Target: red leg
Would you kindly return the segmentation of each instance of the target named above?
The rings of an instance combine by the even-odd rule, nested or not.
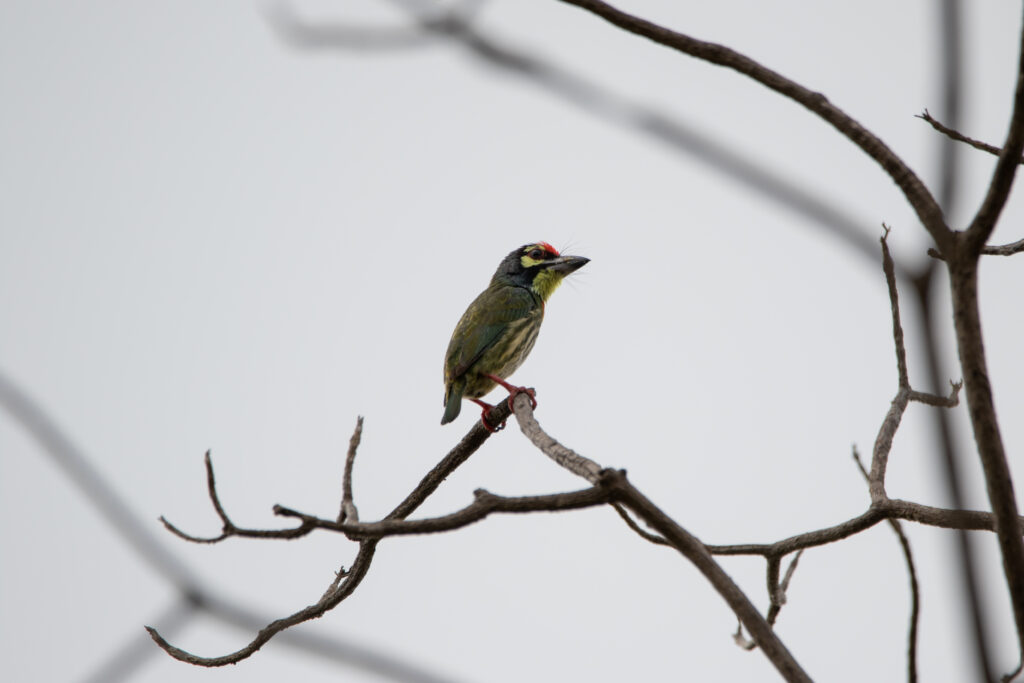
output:
[[[520,393],[524,393],[528,395],[533,408],[537,407],[536,395],[534,390],[530,388],[511,385],[498,376],[488,373],[481,373],[486,377],[490,379],[505,388],[509,393],[508,403],[510,408],[513,408],[513,402],[515,397]]]
[[[505,422],[503,422],[494,428],[487,419],[494,406],[475,398],[471,398],[471,400],[482,408],[481,419],[482,424],[489,432],[494,433],[501,430],[505,427]]]

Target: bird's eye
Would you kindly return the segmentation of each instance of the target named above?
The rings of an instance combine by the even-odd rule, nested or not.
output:
[[[543,260],[544,254],[540,249],[533,249],[528,255],[531,259],[536,260]]]

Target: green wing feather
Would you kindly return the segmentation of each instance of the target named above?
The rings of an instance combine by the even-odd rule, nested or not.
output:
[[[458,323],[452,337],[446,354],[444,372],[446,389],[444,402],[446,408],[441,424],[447,424],[457,417],[461,409],[461,402],[467,385],[466,372],[482,357],[485,352],[499,340],[511,322],[528,316],[542,305],[528,289],[510,285],[495,285],[483,291],[470,305]]]
[[[469,307],[457,326],[449,346],[445,366],[446,384],[460,377],[502,336],[510,322],[529,316],[540,304],[529,290],[516,286],[502,285],[484,290]]]

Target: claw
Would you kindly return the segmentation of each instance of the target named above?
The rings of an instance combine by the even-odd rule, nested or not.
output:
[[[516,396],[521,393],[525,393],[529,398],[531,405],[534,409],[537,407],[536,394],[534,389],[530,388],[511,385],[498,376],[488,373],[484,373],[484,376],[490,379],[505,388],[509,393],[508,404],[510,409],[514,409],[513,403]]]
[[[492,434],[505,428],[506,424],[504,421],[500,424],[496,426],[492,426],[488,419],[489,414],[493,410],[494,406],[475,398],[469,399],[482,408],[481,418],[481,422],[485,428]]]

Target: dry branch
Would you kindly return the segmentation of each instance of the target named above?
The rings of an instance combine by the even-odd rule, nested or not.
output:
[[[338,522],[358,522],[358,511],[354,504],[352,488],[352,471],[357,450],[360,443],[363,425],[363,417],[359,416],[357,420],[357,424],[350,441],[349,448],[346,455],[343,477],[343,495],[338,517]]]
[[[1021,638],[1024,644],[1024,545],[1021,541],[1024,520],[1018,515],[1006,465],[985,366],[977,308],[976,285],[977,257],[987,249],[983,247],[1006,201],[1024,143],[1024,51],[1011,125],[986,197],[967,233],[953,233],[945,224],[941,210],[924,184],[887,145],[826,99],[728,47],[700,41],[620,11],[599,0],[561,0],[587,10],[628,31],[703,60],[738,71],[798,103],[824,119],[876,161],[898,185],[947,260],[953,285],[955,322],[973,426],[986,474],[994,513],[941,509],[888,498],[884,486],[887,461],[902,416],[911,400],[942,407],[956,406],[957,384],[948,399],[912,390],[909,380],[892,259],[883,236],[883,265],[890,294],[897,361],[898,391],[878,432],[868,479],[872,504],[864,513],[842,523],[772,543],[725,546],[703,545],[628,482],[623,471],[604,468],[558,443],[541,429],[527,400],[514,400],[515,413],[524,434],[546,455],[593,485],[588,489],[545,496],[503,497],[478,489],[473,502],[457,512],[429,519],[405,519],[488,435],[479,425],[462,442],[477,441],[454,466],[446,459],[390,514],[379,522],[358,523],[351,488],[351,470],[362,422],[360,418],[347,458],[341,511],[336,521],[277,506],[275,513],[299,520],[299,526],[281,530],[244,529],[232,524],[217,497],[212,467],[207,456],[208,485],[213,505],[223,524],[221,536],[207,539],[192,537],[164,522],[176,535],[198,542],[216,542],[231,536],[291,539],[321,528],[344,533],[361,546],[354,566],[339,575],[318,603],[265,627],[250,645],[236,653],[218,658],[199,658],[171,646],[151,630],[154,639],[175,657],[207,666],[234,662],[250,655],[277,632],[296,623],[320,616],[353,592],[368,569],[377,542],[388,536],[452,531],[494,514],[565,510],[610,503],[634,531],[650,542],[671,546],[689,560],[721,594],[760,647],[787,680],[810,680],[772,630],[800,552],[806,548],[839,540],[886,520],[898,531],[908,563],[915,606],[912,620],[910,676],[914,678],[917,590],[913,560],[897,519],[956,529],[995,529],[999,538]],[[766,557],[770,609],[765,619],[715,561],[714,554],[757,554]],[[797,551],[783,581],[778,580],[783,556]],[[643,530],[633,515],[655,532]]]
[[[984,200],[966,232],[956,234],[950,249],[939,249],[946,255],[952,293],[954,323],[969,415],[985,479],[989,500],[996,522],[996,532],[1015,620],[1019,652],[1024,660],[1024,542],[1018,528],[1018,506],[997,417],[985,353],[978,298],[978,260],[1007,201],[1024,147],[1024,21],[1021,22],[1018,50],[1017,79],[1010,125]]]
[[[739,620],[787,681],[805,681],[810,679],[771,629],[796,564],[796,557],[782,582],[778,581],[780,559],[788,553],[838,540],[887,519],[901,518],[945,527],[992,529],[993,517],[987,513],[945,510],[887,498],[874,502],[867,512],[842,524],[765,545],[729,546],[705,545],[668,516],[627,481],[624,471],[600,468],[594,462],[559,444],[539,427],[528,398],[515,397],[514,406],[522,430],[535,444],[562,466],[594,483],[589,489],[541,496],[504,497],[478,489],[473,502],[464,508],[444,516],[418,520],[406,519],[429,495],[491,435],[478,422],[463,439],[390,514],[380,521],[368,523],[321,518],[280,506],[273,507],[277,515],[299,519],[299,526],[280,530],[240,528],[232,522],[220,502],[210,456],[206,455],[207,482],[212,505],[223,523],[222,535],[211,539],[189,536],[166,522],[167,527],[182,538],[204,544],[235,536],[258,538],[295,538],[319,529],[341,532],[360,545],[353,566],[338,574],[319,601],[287,617],[268,624],[245,648],[221,657],[200,657],[171,645],[152,628],[146,628],[156,643],[175,658],[197,665],[216,666],[235,663],[253,654],[278,632],[297,624],[322,616],[354,592],[370,567],[378,541],[391,536],[444,532],[467,526],[493,513],[520,513],[569,510],[612,503],[628,522],[632,520],[627,509],[660,535],[646,533],[634,522],[630,525],[647,539],[673,547],[697,567],[737,614]],[[714,555],[760,554],[768,559],[770,610],[767,618],[762,616],[714,559]],[[494,408],[496,420],[508,417],[507,401]],[[347,460],[351,464],[362,422],[358,423]]]
[[[911,609],[907,637],[908,683],[915,683],[917,679],[917,651],[918,629],[920,610],[920,593],[916,569],[909,540],[898,520],[890,518],[888,522],[896,535],[901,547],[909,576],[911,595]],[[871,478],[861,459],[857,449],[855,445],[851,452],[858,468],[870,488]]]
[[[923,113],[915,116],[927,122],[937,131],[945,135],[955,141],[962,142],[978,150],[986,152],[995,156],[1000,156],[1003,150],[999,147],[971,138],[957,131],[946,126],[937,120],[925,109]],[[1017,163],[1024,163],[1024,158],[1021,158]]]
[[[873,240],[868,236],[865,224],[822,196],[820,191],[810,191],[799,182],[787,179],[782,169],[763,165],[745,150],[734,148],[716,138],[712,132],[695,128],[680,117],[613,92],[548,59],[540,57],[534,49],[515,45],[474,24],[466,9],[440,9],[425,16],[413,10],[408,3],[399,3],[412,14],[415,28],[360,27],[344,23],[307,22],[281,4],[267,15],[268,23],[288,44],[300,49],[319,49],[333,47],[339,50],[360,50],[434,44],[437,38],[465,48],[468,55],[483,64],[524,79],[549,94],[573,105],[603,121],[654,140],[662,149],[684,154],[716,170],[745,188],[804,217],[810,224],[827,230],[866,257],[873,258]],[[420,33],[420,41],[408,40],[410,31]],[[908,280],[911,273],[898,269],[901,279]]]
[[[171,645],[154,628],[146,627],[153,640],[170,655],[182,661],[197,665],[210,667],[236,663],[252,655],[276,634],[294,625],[318,618],[347,598],[360,584],[371,564],[378,539],[361,541],[357,555],[351,567],[332,582],[331,587],[317,602],[287,617],[273,621],[260,631],[250,643],[237,651],[221,657],[200,657]],[[477,422],[458,444],[421,481],[417,486],[385,519],[403,519],[413,512],[443,481],[472,455],[491,434]],[[299,528],[283,530],[265,530],[243,529],[233,525],[221,507],[216,492],[212,467],[208,453],[206,458],[210,495],[225,527],[223,538],[235,535],[260,538],[293,538],[307,534],[317,527],[303,521]],[[505,419],[511,410],[503,402],[492,411],[496,419]],[[194,539],[173,528],[165,521],[165,525],[184,538],[201,542],[211,542],[224,539]],[[339,524],[333,520],[321,520],[325,529]]]
[[[946,225],[939,205],[919,177],[880,139],[845,112],[831,103],[823,94],[812,91],[732,49],[722,45],[699,40],[622,11],[600,0],[559,0],[562,2],[580,7],[627,31],[701,60],[737,71],[803,106],[827,122],[879,164],[899,187],[940,250],[944,253],[952,238],[952,233]]]
[[[695,39],[617,9],[600,0],[560,0],[589,11],[620,28],[686,54],[737,71],[808,108],[829,123],[882,166],[900,188],[947,261],[953,293],[954,321],[970,416],[993,512],[998,521],[996,531],[1017,628],[1019,650],[1024,660],[1024,540],[1018,532],[1018,508],[995,411],[984,352],[977,295],[977,261],[1005,205],[1024,146],[1024,29],[1022,25],[1016,88],[1010,126],[984,200],[966,232],[952,232],[945,223],[940,207],[923,183],[889,147],[819,93],[815,93],[727,47]]]

